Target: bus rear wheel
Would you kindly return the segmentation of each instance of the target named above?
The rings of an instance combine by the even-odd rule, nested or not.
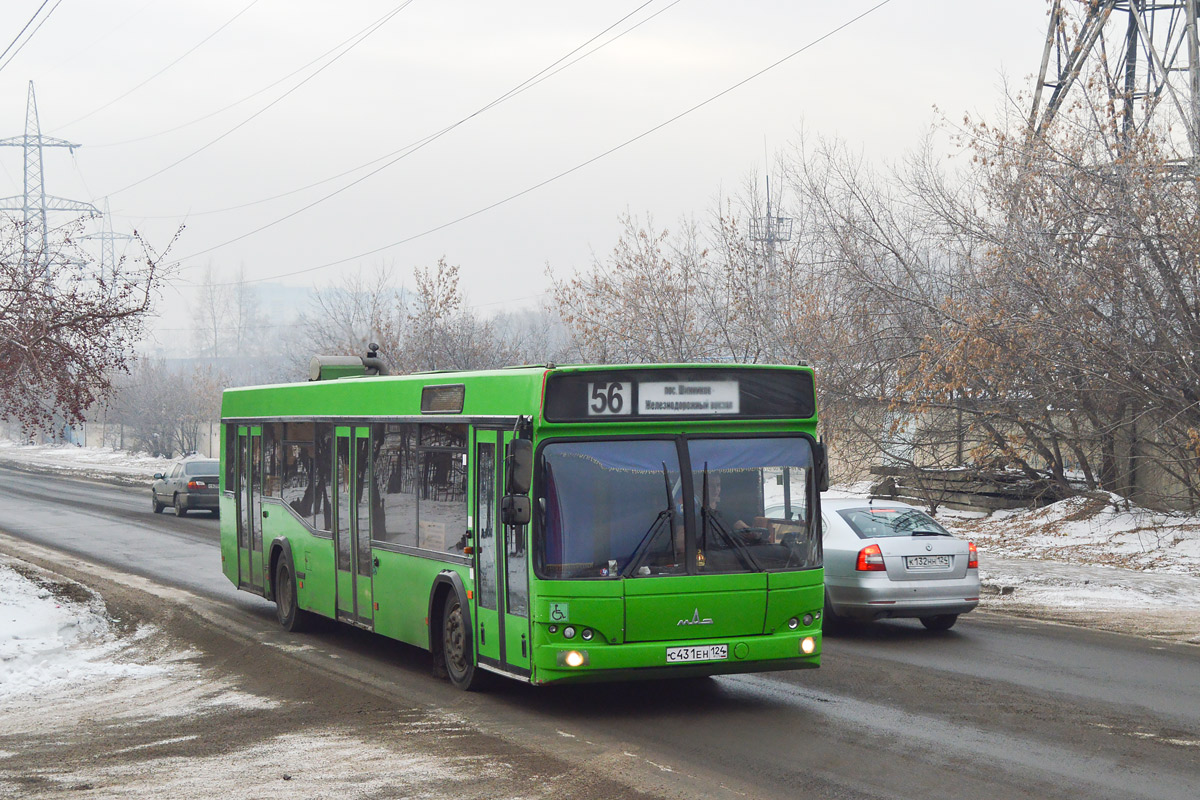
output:
[[[300,609],[298,605],[294,571],[289,559],[284,556],[277,561],[274,580],[274,589],[278,621],[283,629],[290,632],[302,632],[308,628],[311,620],[311,613]]]
[[[481,676],[475,666],[472,638],[460,600],[456,593],[451,593],[446,600],[443,610],[442,629],[442,652],[447,675],[454,686],[465,691],[479,688]]]

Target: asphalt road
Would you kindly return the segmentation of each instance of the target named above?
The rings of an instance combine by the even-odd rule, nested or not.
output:
[[[304,637],[306,648],[273,649],[270,658],[299,660],[321,680],[361,682],[409,706],[450,710],[475,731],[514,742],[589,774],[601,773],[634,792],[673,797],[1002,798],[1196,798],[1200,784],[1200,647],[976,612],[962,619],[952,631],[932,635],[915,622],[884,622],[827,638],[821,670],[685,681],[538,689],[508,682],[485,694],[462,694],[430,676],[422,652],[360,632],[335,627]],[[22,540],[70,554],[200,597],[211,613],[274,641],[272,605],[234,590],[219,572],[217,521],[203,514],[182,518],[151,514],[149,492],[33,476],[0,467],[0,529]]]

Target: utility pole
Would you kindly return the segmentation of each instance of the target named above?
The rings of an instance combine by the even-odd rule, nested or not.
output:
[[[0,210],[22,210],[24,223],[23,256],[26,262],[46,267],[49,259],[49,232],[47,221],[47,211],[66,211],[95,216],[100,215],[95,206],[89,203],[46,195],[43,167],[43,150],[48,147],[66,147],[72,152],[81,145],[58,138],[43,136],[40,131],[33,81],[28,88],[25,135],[0,140],[0,146],[20,146],[24,152],[24,195],[0,199]]]
[[[1104,83],[1110,100],[1120,113],[1122,137],[1126,138],[1145,129],[1152,120],[1180,123],[1186,131],[1190,151],[1189,170],[1194,170],[1200,157],[1200,35],[1196,29],[1200,0],[1054,0],[1029,119],[1030,134],[1041,136],[1062,109],[1073,88],[1097,75]],[[1078,21],[1076,36],[1068,37],[1073,21]],[[1085,66],[1096,71],[1084,74]]]

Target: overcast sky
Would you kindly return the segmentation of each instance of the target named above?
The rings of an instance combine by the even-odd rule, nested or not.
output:
[[[787,149],[801,125],[810,133],[840,137],[872,158],[893,158],[918,142],[939,108],[955,117],[966,111],[990,115],[1001,104],[1004,78],[1023,86],[1037,69],[1046,22],[1046,0],[889,0],[786,0],[738,3],[701,0],[602,2],[513,2],[453,0],[206,0],[202,2],[105,0],[4,0],[0,5],[0,48],[16,43],[0,61],[0,138],[23,134],[28,82],[34,80],[42,133],[83,145],[79,150],[47,149],[44,169],[47,193],[110,206],[115,231],[137,230],[161,246],[181,223],[187,226],[173,253],[183,268],[163,304],[176,323],[189,286],[209,264],[228,277],[241,265],[249,278],[306,286],[334,283],[342,271],[389,263],[411,285],[411,268],[445,258],[460,265],[470,303],[488,311],[534,303],[546,288],[545,264],[566,275],[612,249],[626,208],[669,226],[685,215],[706,213],[720,192],[735,193],[749,174],[764,171],[765,152]],[[0,148],[0,196],[20,195],[23,181],[20,147]],[[592,53],[493,108],[488,105],[581,47],[555,68]],[[809,45],[803,52],[668,125],[651,130]],[[408,148],[462,121],[460,125],[397,161]],[[640,135],[647,135],[585,166],[580,166]]]

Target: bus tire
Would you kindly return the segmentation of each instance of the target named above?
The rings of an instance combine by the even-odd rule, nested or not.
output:
[[[300,609],[298,605],[295,576],[293,567],[289,558],[282,556],[277,560],[273,585],[276,604],[277,618],[282,628],[289,632],[302,632],[309,627],[312,616],[310,612]]]
[[[479,688],[481,676],[474,662],[473,641],[458,593],[453,591],[446,597],[443,607],[441,648],[445,669],[450,682],[458,689],[468,691]]]

